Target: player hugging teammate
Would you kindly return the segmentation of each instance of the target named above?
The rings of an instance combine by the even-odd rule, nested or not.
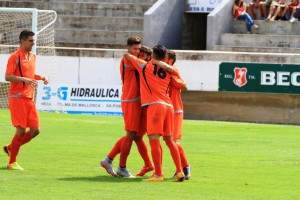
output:
[[[133,139],[136,143],[140,154],[143,159],[145,164],[142,170],[135,176],[142,176],[148,172],[154,170],[154,175],[142,181],[159,182],[163,181],[162,160],[162,149],[160,141],[160,137],[162,137],[170,151],[173,160],[176,167],[176,171],[174,177],[176,181],[188,180],[190,176],[190,167],[188,163],[182,147],[177,141],[181,139],[182,129],[183,109],[181,97],[181,90],[186,90],[186,84],[180,76],[178,68],[173,66],[176,60],[175,52],[167,50],[164,46],[156,45],[152,50],[152,59],[150,60],[151,49],[144,46],[141,49],[141,40],[137,37],[130,37],[127,41],[128,51],[124,55],[121,61],[120,68],[120,72],[123,85],[121,99],[125,125],[126,135],[118,140],[113,148],[106,158],[99,163],[113,176],[122,176],[120,177],[135,178],[128,171],[126,167],[126,162],[131,146]],[[149,140],[154,168],[149,159],[147,148],[142,138],[145,133],[147,133]],[[112,162],[114,158],[120,152],[120,165],[116,174],[113,168]],[[127,88],[130,83],[130,89]],[[136,141],[142,141],[140,144]],[[137,119],[130,119],[133,117]]]

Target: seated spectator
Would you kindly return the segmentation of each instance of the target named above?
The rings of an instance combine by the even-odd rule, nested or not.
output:
[[[276,1],[272,1],[270,7],[269,14],[266,20],[267,21],[272,21],[276,20],[281,19],[281,16],[286,6],[285,4],[285,0],[279,0],[278,2]]]
[[[267,16],[270,9],[271,5],[273,1],[274,0],[265,0],[265,1]]]
[[[252,3],[249,4],[249,13],[253,20],[254,19],[258,20],[262,19],[265,19],[267,16],[266,4],[265,0],[253,0]]]
[[[299,4],[299,0],[291,0],[291,2],[287,4],[286,5],[280,17],[283,20],[289,20],[291,17],[294,7],[297,7]]]
[[[290,20],[290,22],[294,22],[299,20],[300,18],[300,5],[299,3],[297,7],[294,7],[292,14],[292,16]]]
[[[233,7],[233,8],[232,12],[235,20],[245,20],[246,23],[247,33],[251,33],[251,29],[252,27],[257,30],[260,27],[254,23],[252,19],[248,13],[246,13],[246,3],[243,2],[243,0],[235,0]]]

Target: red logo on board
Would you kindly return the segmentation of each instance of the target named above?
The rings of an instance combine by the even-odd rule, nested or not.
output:
[[[235,74],[233,82],[235,82],[233,83],[239,87],[243,87],[242,86],[246,85],[247,81],[246,75],[247,73],[247,68],[241,68],[235,67],[234,70],[234,74]]]

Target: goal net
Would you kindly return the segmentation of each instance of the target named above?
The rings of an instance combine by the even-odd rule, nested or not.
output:
[[[8,96],[9,82],[5,82],[5,74],[8,57],[19,47],[19,35],[21,31],[25,29],[32,30],[35,34],[35,45],[31,51],[37,55],[36,73],[48,77],[49,81],[56,83],[57,74],[55,68],[55,58],[54,27],[57,16],[56,11],[47,10],[43,10],[20,8],[0,8],[0,61],[1,65],[0,70],[0,108],[8,108]]]

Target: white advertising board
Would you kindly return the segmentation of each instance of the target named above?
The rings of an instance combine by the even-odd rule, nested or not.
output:
[[[215,7],[223,1],[221,0],[187,0],[186,11],[187,12],[204,13],[209,13],[214,10]]]
[[[72,114],[81,114],[104,115],[115,115],[119,116],[122,115],[120,98],[122,90],[121,91],[121,86],[99,85],[70,85],[66,84],[62,85],[46,85],[40,84],[38,88],[37,93],[36,103],[39,110],[53,112],[60,112]]]

